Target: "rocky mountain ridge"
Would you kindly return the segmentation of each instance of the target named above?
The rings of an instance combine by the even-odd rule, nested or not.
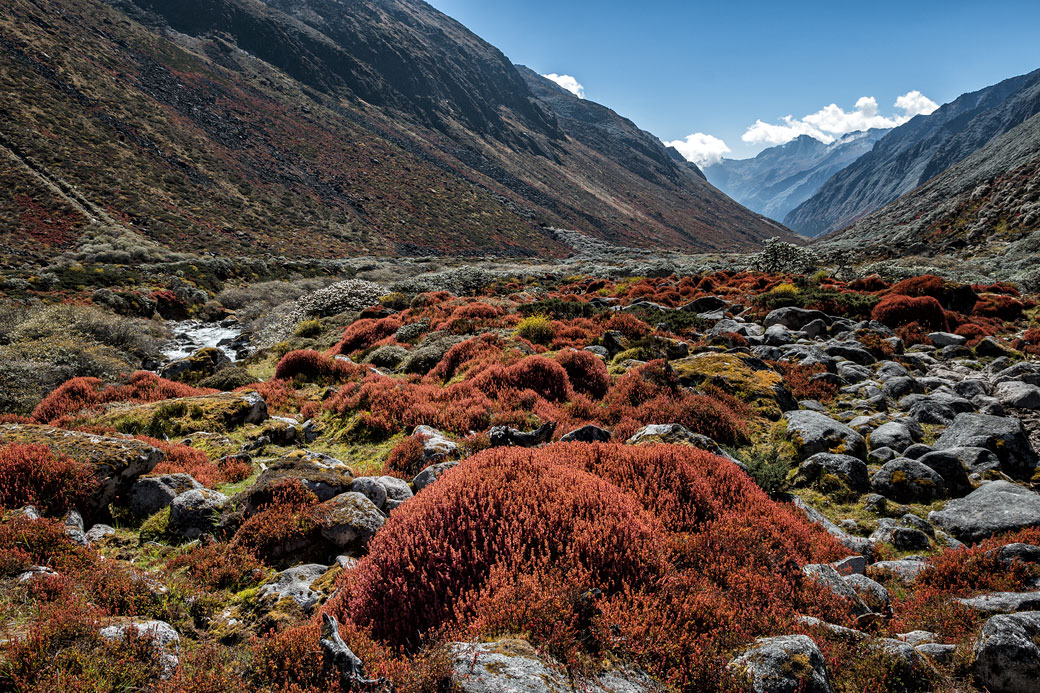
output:
[[[788,214],[784,223],[806,236],[817,236],[843,228],[916,188],[976,151],[995,138],[1006,133],[1040,111],[1040,69],[961,96],[928,116],[920,115],[890,132],[868,153],[827,181],[815,195]]]
[[[772,219],[782,221],[787,214],[814,195],[831,177],[871,150],[875,142],[885,135],[889,130],[873,129],[869,131],[850,133],[831,143],[826,143],[807,135],[803,135],[788,143],[766,149],[753,158],[741,160],[723,159],[720,163],[704,167],[704,174],[712,184],[743,205]]]

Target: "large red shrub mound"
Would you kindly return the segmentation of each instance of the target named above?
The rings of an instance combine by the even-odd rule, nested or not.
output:
[[[478,389],[490,395],[499,393],[506,389],[531,390],[548,400],[557,402],[566,401],[573,392],[566,370],[557,362],[541,356],[531,356],[508,366],[494,366],[485,370],[476,377],[473,382]]]
[[[941,304],[936,298],[929,296],[911,297],[900,294],[887,294],[874,308],[871,315],[872,319],[876,320],[890,327],[897,327],[917,322],[922,327],[932,330],[944,331],[948,329],[948,324]]]
[[[145,403],[217,392],[211,389],[198,388],[164,379],[149,371],[138,371],[133,374],[125,384],[107,387],[97,378],[82,377],[70,379],[53,391],[41,401],[32,414],[32,418],[39,423],[52,423],[87,409],[92,409],[112,402]]]
[[[99,483],[93,474],[91,465],[73,460],[66,456],[54,454],[48,446],[12,444],[0,447],[0,510],[32,505],[44,515],[61,515],[80,506],[98,489]]]
[[[288,353],[280,359],[276,367],[274,378],[280,380],[300,380],[308,382],[330,383],[351,380],[367,372],[365,367],[342,360],[337,359],[313,350],[297,350]]]
[[[574,390],[598,400],[603,398],[611,385],[611,380],[606,366],[602,359],[589,352],[568,349],[557,354],[555,360],[563,367]]]
[[[978,298],[972,286],[948,281],[938,276],[926,274],[901,281],[891,287],[890,293],[912,297],[920,297],[929,296],[938,300],[944,308],[955,311],[965,313],[970,313]]]
[[[380,319],[369,318],[359,319],[346,328],[340,342],[332,348],[331,353],[335,355],[348,355],[357,351],[369,348],[378,342],[393,335],[403,324],[399,317],[392,316]]]
[[[462,463],[397,511],[370,546],[370,554],[342,581],[343,593],[327,607],[390,646],[418,647],[421,637],[442,627],[456,628],[474,637],[527,630],[543,646],[581,648],[597,637],[625,643],[629,655],[681,689],[702,690],[718,684],[731,649],[755,637],[782,632],[799,613],[816,613],[841,622],[847,616],[828,594],[804,578],[799,565],[835,559],[847,554],[831,537],[788,508],[773,502],[733,463],[689,447],[557,444],[538,450],[500,449],[485,451]],[[594,604],[603,614],[582,625],[583,601],[592,587],[603,591]]]

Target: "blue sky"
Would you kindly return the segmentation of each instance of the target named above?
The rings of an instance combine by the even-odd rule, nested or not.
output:
[[[432,4],[502,50],[510,59],[545,74],[569,75],[584,87],[585,97],[610,107],[666,141],[682,141],[684,153],[703,162],[720,155],[741,159],[802,132],[826,139],[863,126],[897,123],[967,92],[1040,68],[1040,0],[914,0],[861,2],[806,2],[623,0],[432,0]]]

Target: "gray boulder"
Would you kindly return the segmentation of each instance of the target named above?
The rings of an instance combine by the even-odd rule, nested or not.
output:
[[[290,568],[279,573],[269,582],[259,589],[258,595],[261,600],[267,602],[277,602],[286,598],[291,598],[305,611],[309,611],[320,602],[322,595],[311,589],[311,585],[329,570],[328,566],[317,564],[305,564]]]
[[[928,562],[922,560],[900,559],[899,560],[883,561],[876,562],[870,567],[874,574],[890,574],[903,582],[912,583],[923,573],[932,568]]]
[[[959,447],[978,447],[985,448],[995,453],[1000,461],[1002,470],[1012,476],[1027,478],[1031,476],[1040,458],[1033,449],[1019,419],[978,414],[964,413],[958,415],[933,446],[937,449],[945,449]]]
[[[873,613],[888,613],[891,609],[891,597],[887,589],[877,582],[861,574],[854,573],[844,577],[846,582]]]
[[[869,435],[868,442],[871,448],[878,448],[887,447],[900,453],[918,441],[909,427],[899,422],[889,422],[880,426]]]
[[[834,475],[854,491],[861,493],[866,492],[869,488],[869,482],[867,466],[863,461],[848,455],[840,455],[828,453],[818,453],[801,463],[798,470],[798,478],[808,483],[816,482],[825,474]]]
[[[762,322],[763,328],[768,328],[774,325],[781,325],[793,330],[799,330],[815,320],[822,320],[826,323],[831,322],[826,314],[820,311],[810,310],[797,307],[783,307],[771,311]]]
[[[415,428],[412,435],[421,438],[423,442],[423,460],[428,463],[438,461],[454,459],[458,457],[458,445],[449,439],[441,432],[429,426],[421,425]]]
[[[965,337],[951,333],[945,332],[934,332],[928,334],[928,337],[935,346],[940,348],[952,346],[964,346],[968,340]]]
[[[129,510],[138,518],[148,517],[169,506],[178,495],[185,492],[205,488],[188,474],[178,473],[159,476],[143,477],[137,480],[131,488],[128,495]]]
[[[757,693],[830,693],[831,688],[824,658],[814,641],[806,635],[789,635],[758,639],[754,645],[729,663],[728,668],[739,676],[746,677],[750,690]]]
[[[993,616],[985,623],[974,647],[974,660],[973,671],[980,684],[993,693],[1032,693],[1037,690],[1037,683],[1040,677],[1040,611]]]
[[[1006,381],[996,385],[993,396],[1004,406],[1022,409],[1036,410],[1040,408],[1040,387],[1020,381]]]
[[[1000,480],[985,483],[964,498],[951,500],[940,510],[929,513],[928,520],[964,543],[974,543],[994,535],[1026,528],[1040,526],[1040,495],[1013,483]]]
[[[413,479],[412,483],[417,493],[433,483],[445,473],[459,464],[458,462],[449,461],[431,465],[425,468]]]
[[[807,564],[801,569],[804,574],[832,592],[837,596],[847,601],[857,615],[868,613],[871,611],[856,592],[833,566],[826,564]]]
[[[923,455],[917,460],[922,464],[932,469],[942,477],[946,491],[950,496],[959,497],[969,493],[972,489],[966,470],[959,456],[951,450],[938,450]]]
[[[997,592],[970,598],[962,598],[955,601],[974,610],[984,614],[991,615],[1001,613],[1013,613],[1025,611],[1035,611],[1040,610],[1040,592]]]
[[[821,413],[807,410],[797,410],[784,413],[787,424],[787,431],[801,459],[807,459],[818,453],[832,453],[849,455],[863,460],[866,455],[866,444],[862,436],[847,425],[840,423]]]
[[[389,476],[382,476],[377,478],[386,491],[387,498],[384,507],[385,511],[391,511],[413,497],[413,492],[407,481]]]
[[[178,495],[170,505],[169,531],[182,538],[193,539],[215,530],[219,524],[221,512],[229,499],[224,494],[208,489],[195,489]]]
[[[370,499],[361,493],[349,492],[338,495],[322,505],[327,514],[327,518],[321,529],[322,537],[340,549],[353,545],[365,545],[382,527],[386,520],[383,514]]]
[[[899,458],[885,464],[871,479],[871,487],[873,491],[897,502],[904,503],[920,502],[927,503],[941,497],[945,491],[945,485],[941,476],[931,468],[918,461],[905,458]]]
[[[590,424],[569,432],[563,435],[559,441],[563,442],[605,443],[610,441],[611,433],[603,428]]]
[[[383,509],[386,503],[388,496],[387,489],[379,479],[374,477],[359,477],[354,479],[350,492],[359,493],[367,497],[378,509]]]

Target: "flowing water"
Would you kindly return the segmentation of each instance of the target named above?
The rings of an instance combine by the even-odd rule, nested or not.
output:
[[[225,340],[232,341],[241,334],[242,329],[240,325],[229,323],[203,322],[195,320],[167,323],[175,337],[162,349],[162,355],[166,360],[170,361],[186,357],[199,349],[206,347],[218,347],[234,362],[237,357],[236,353],[230,348],[230,344],[220,345]]]

